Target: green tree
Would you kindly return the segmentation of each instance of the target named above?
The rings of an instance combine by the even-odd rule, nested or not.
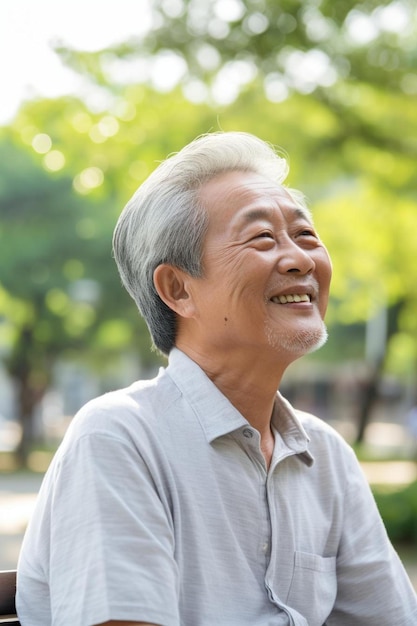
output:
[[[111,255],[112,209],[109,199],[94,201],[74,193],[71,178],[64,176],[53,178],[38,164],[28,152],[14,142],[10,134],[4,131],[0,138],[0,155],[3,165],[0,175],[0,244],[2,260],[0,270],[1,346],[6,366],[17,390],[18,416],[21,422],[23,435],[19,451],[20,458],[24,463],[32,435],[32,420],[34,411],[51,382],[54,364],[65,355],[73,359],[87,358],[97,366],[107,358],[117,359],[117,354],[122,349],[128,349],[133,341],[145,341],[140,337],[146,333],[126,296],[125,320],[120,318],[120,310],[116,312],[116,301],[119,306],[125,297]]]
[[[116,102],[117,117],[111,110],[94,114],[75,98],[33,101],[23,106],[10,128],[3,129],[0,136],[0,156],[4,165],[0,174],[0,243],[2,254],[0,273],[0,345],[8,371],[15,383],[18,394],[18,411],[23,433],[19,456],[24,463],[32,437],[34,412],[49,385],[58,359],[72,359],[100,370],[117,369],[121,356],[128,351],[138,356],[143,367],[154,366],[161,358],[150,350],[150,338],[133,302],[122,287],[111,253],[111,241],[114,225],[125,201],[159,160],[182,145],[187,126],[190,139],[207,127],[202,118],[210,112],[207,107],[199,114],[181,97],[172,96],[168,102],[154,92],[140,87],[129,92],[129,99]],[[172,126],[177,132],[165,133]]]
[[[389,323],[379,339],[380,347],[368,348],[369,377],[358,418],[360,440],[375,399],[381,373],[385,366],[417,369],[417,340],[414,319],[416,300],[415,289],[410,289],[410,274],[414,274],[414,243],[410,234],[414,231],[416,198],[414,169],[417,149],[417,131],[414,118],[417,90],[416,65],[417,18],[412,0],[364,0],[353,2],[326,0],[233,0],[208,3],[201,0],[152,0],[153,27],[147,36],[90,55],[62,48],[58,51],[66,62],[102,88],[115,92],[123,86],[119,75],[133,77],[137,61],[148,62],[148,79],[151,84],[160,85],[160,67],[176,68],[176,82],[189,100],[209,102],[221,112],[221,128],[251,130],[289,150],[293,167],[291,179],[302,185],[311,199],[320,225],[335,259],[334,317],[344,323],[364,322],[371,330],[375,325],[368,321],[388,308]]]
[[[215,130],[247,130],[284,148],[291,157],[290,185],[301,187],[308,195],[319,229],[331,252],[335,267],[330,323],[361,324],[388,308],[387,351],[372,357],[369,393],[364,399],[362,414],[368,414],[383,366],[397,372],[415,369],[417,346],[415,322],[414,257],[413,233],[416,226],[416,197],[414,176],[417,141],[414,113],[417,90],[415,45],[416,16],[409,0],[348,2],[302,0],[236,0],[208,3],[199,0],[153,0],[154,26],[147,37],[92,54],[63,48],[57,50],[66,63],[89,78],[91,94],[106,95],[106,104],[94,112],[75,100],[29,103],[16,118],[12,131],[30,146],[38,134],[47,134],[52,146],[42,160],[56,150],[65,156],[64,173],[72,178],[78,194],[105,198],[109,192],[115,195],[118,208],[159,160],[200,133]],[[102,181],[96,189],[85,185],[97,175]],[[169,81],[161,81],[160,67],[169,75]]]

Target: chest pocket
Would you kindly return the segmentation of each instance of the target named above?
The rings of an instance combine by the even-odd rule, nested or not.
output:
[[[322,626],[330,613],[333,607],[337,592],[336,557],[322,557],[318,555],[296,551],[294,555],[294,564],[293,575],[286,603],[290,607],[294,608],[307,619],[309,626]]]

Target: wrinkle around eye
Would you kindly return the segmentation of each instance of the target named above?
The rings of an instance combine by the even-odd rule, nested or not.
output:
[[[258,233],[249,239],[252,241],[255,241],[259,239],[270,239],[275,241],[275,239],[274,234],[270,231],[263,231]]]
[[[307,250],[310,249],[312,250],[317,248],[324,247],[322,242],[319,237],[315,234],[311,234],[309,235],[302,235],[295,237],[294,241],[299,247]]]
[[[259,250],[270,250],[276,245],[276,241],[274,235],[270,233],[265,232],[254,237],[250,239],[248,243],[253,247]]]
[[[319,242],[320,240],[319,236],[318,235],[314,229],[310,228],[304,228],[306,229],[302,229],[297,233],[295,235],[295,239],[301,239],[310,240],[315,242]]]

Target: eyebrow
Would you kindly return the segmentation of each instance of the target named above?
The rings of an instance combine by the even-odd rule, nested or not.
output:
[[[251,223],[254,221],[263,219],[266,220],[271,220],[272,209],[262,208],[253,208],[245,212],[241,217],[241,222],[243,226]],[[311,225],[312,221],[308,212],[299,207],[294,207],[296,208],[291,209],[295,217],[300,219],[307,220]]]

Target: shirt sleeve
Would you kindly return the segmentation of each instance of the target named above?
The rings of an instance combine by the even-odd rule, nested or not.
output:
[[[343,529],[337,561],[338,592],[333,611],[326,621],[326,626],[410,626],[417,623],[417,600],[415,592],[400,560],[389,540],[370,488],[352,451],[348,473],[348,481],[346,487]]]
[[[50,523],[50,538],[49,575],[51,599],[52,623],[57,626],[69,626],[101,623],[112,619],[149,622],[166,626],[178,626],[178,573],[174,558],[174,544],[172,524],[169,512],[159,496],[153,478],[139,452],[132,443],[108,434],[89,433],[76,441],[56,465],[49,507]]]

